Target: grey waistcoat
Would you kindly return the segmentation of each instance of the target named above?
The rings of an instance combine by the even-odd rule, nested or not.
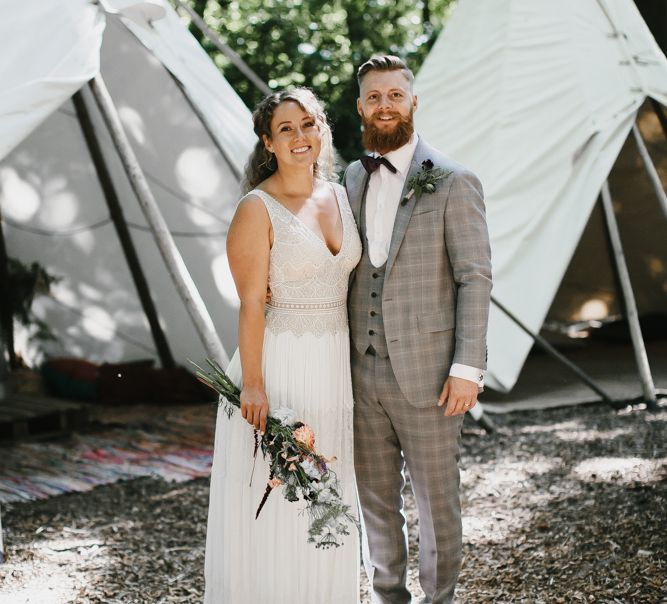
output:
[[[366,233],[365,202],[360,211],[360,224],[364,251],[359,264],[356,269],[349,293],[350,304],[356,308],[358,312],[350,313],[350,333],[353,345],[362,355],[372,346],[378,356],[385,358],[389,357],[382,314],[382,296],[385,278],[386,263],[379,268],[372,265],[369,255]]]

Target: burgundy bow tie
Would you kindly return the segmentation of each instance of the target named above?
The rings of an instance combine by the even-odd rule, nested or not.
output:
[[[384,157],[363,156],[360,160],[363,166],[368,174],[372,174],[376,170],[382,165],[385,165],[386,168],[395,174],[397,171],[396,167],[388,160]]]

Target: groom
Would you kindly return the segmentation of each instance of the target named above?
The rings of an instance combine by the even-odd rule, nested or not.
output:
[[[413,74],[399,57],[383,56],[370,59],[358,68],[359,98],[356,104],[363,123],[363,144],[373,155],[352,163],[345,172],[345,184],[365,249],[351,281],[348,300],[352,354],[352,372],[355,402],[355,468],[367,540],[365,563],[372,586],[373,604],[408,604],[412,598],[406,586],[408,554],[406,524],[401,493],[405,483],[404,470],[407,465],[419,512],[420,581],[429,604],[452,603],[461,561],[461,521],[458,468],[460,431],[464,413],[475,405],[486,362],[486,337],[491,285],[490,252],[482,189],[477,177],[429,146],[412,128],[417,99],[412,92]],[[423,185],[419,192],[415,178]]]

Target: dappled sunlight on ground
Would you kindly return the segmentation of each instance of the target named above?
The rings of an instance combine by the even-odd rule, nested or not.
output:
[[[609,440],[630,435],[630,429],[626,428],[620,428],[622,429],[606,430],[601,430],[593,429],[573,431],[562,431],[558,430],[554,431],[554,436],[564,441],[579,442],[590,442],[598,440]]]
[[[464,532],[464,557],[456,601],[466,604],[545,603],[656,604],[667,598],[667,537],[664,532],[667,504],[667,482],[665,476],[667,408],[653,414],[635,407],[619,412],[600,405],[494,415],[498,428],[494,435],[486,435],[475,424],[466,422],[462,441],[461,490]],[[154,479],[144,478],[32,503],[11,504],[2,511],[8,562],[0,567],[0,604],[31,602],[93,604],[161,602],[165,604],[201,604],[203,592],[203,566],[208,493],[207,478],[176,485]],[[415,599],[422,596],[418,580],[418,522],[412,493],[405,492],[411,558],[407,582]],[[147,425],[151,420],[139,411],[125,419]],[[368,585],[364,578],[361,604],[368,604]]]
[[[3,588],[0,592],[0,604],[65,604],[78,600],[82,586],[86,583],[88,574],[99,573],[109,562],[108,549],[103,540],[96,536],[96,530],[64,527],[59,531],[50,527],[40,526],[34,532],[34,541],[31,548],[31,555],[12,567],[12,572],[3,581]],[[11,596],[2,595],[7,591]]]
[[[613,481],[617,483],[632,484],[636,482],[650,483],[665,479],[667,475],[667,458],[651,460],[652,459],[607,457],[599,457],[585,460],[575,466],[572,473],[578,479],[595,482],[602,481]]]

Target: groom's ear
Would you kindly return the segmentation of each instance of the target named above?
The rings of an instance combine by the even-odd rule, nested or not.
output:
[[[357,98],[357,109],[359,116],[362,116],[363,114],[362,110],[361,99],[359,98]]]
[[[416,111],[418,107],[418,97],[415,95],[413,95],[413,110]]]

